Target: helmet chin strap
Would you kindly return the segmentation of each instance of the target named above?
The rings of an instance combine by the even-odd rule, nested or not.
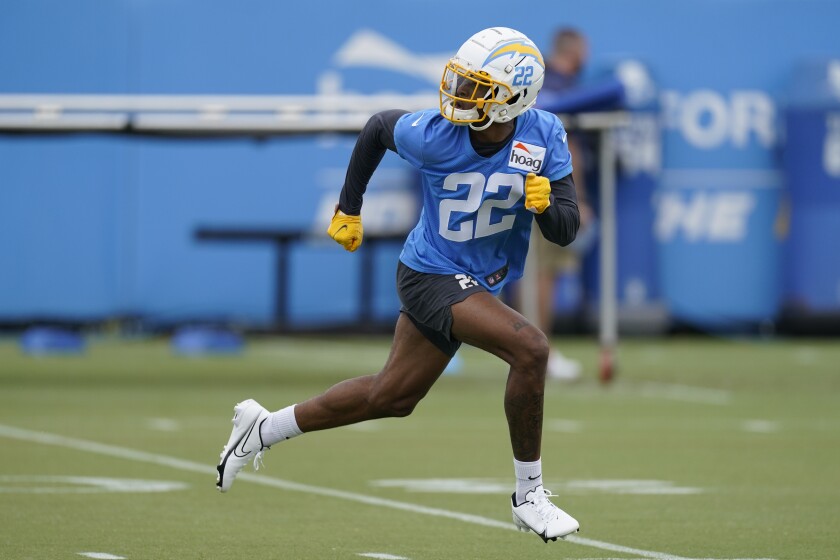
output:
[[[478,131],[483,131],[490,127],[496,120],[495,116],[486,115],[486,119],[478,122],[460,122],[453,120],[457,111],[450,102],[447,107],[450,116],[449,120],[456,126],[468,126],[472,129]],[[461,114],[459,118],[469,118],[469,116]],[[475,109],[471,110],[475,112]]]
[[[478,123],[469,123],[470,128],[477,131],[481,131],[485,130],[495,122],[493,118],[488,116],[485,123],[483,120],[484,124]]]
[[[444,117],[448,112],[448,118],[454,125],[461,126],[470,125],[473,123],[463,122],[478,117],[479,115],[476,109],[464,110],[455,109],[452,103],[449,101],[444,109]]]

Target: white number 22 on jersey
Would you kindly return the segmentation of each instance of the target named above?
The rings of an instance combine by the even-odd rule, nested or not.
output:
[[[459,185],[469,185],[469,190],[466,199],[443,199],[439,207],[439,234],[450,241],[461,242],[476,238],[489,236],[512,228],[515,220],[515,215],[511,213],[505,215],[496,223],[490,223],[492,210],[498,208],[503,210],[511,208],[524,195],[524,185],[522,176],[518,174],[494,173],[487,180],[480,172],[450,174],[444,181],[443,190],[456,191]],[[461,222],[456,229],[449,229],[450,216],[454,212],[475,214],[475,218]],[[501,186],[510,186],[507,198],[503,199],[487,198],[482,204],[483,192],[498,193]]]

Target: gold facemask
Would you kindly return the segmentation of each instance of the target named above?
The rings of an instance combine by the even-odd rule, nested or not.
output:
[[[479,122],[484,120],[488,111],[493,104],[499,105],[505,103],[511,96],[512,92],[506,84],[494,80],[484,71],[475,72],[467,69],[453,60],[449,60],[445,68],[440,87],[440,109],[443,116],[454,123],[465,124]],[[456,111],[461,111],[461,115],[456,115]]]

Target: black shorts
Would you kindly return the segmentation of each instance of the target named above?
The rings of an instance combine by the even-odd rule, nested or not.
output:
[[[409,318],[422,334],[444,353],[452,358],[462,343],[451,336],[452,319],[451,306],[462,301],[472,294],[487,290],[466,274],[432,274],[415,271],[399,261],[397,273],[397,290],[402,304],[401,311]]]

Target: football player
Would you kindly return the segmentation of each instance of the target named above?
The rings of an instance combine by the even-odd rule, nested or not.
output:
[[[219,462],[217,485],[222,492],[229,490],[238,472],[252,459],[256,465],[268,447],[298,435],[384,417],[407,417],[435,383],[463,342],[492,353],[511,365],[504,393],[504,408],[509,428],[516,484],[511,500],[514,524],[523,531],[533,530],[546,542],[577,532],[580,523],[549,501],[550,493],[543,488],[540,456],[544,393],[549,344],[544,333],[496,297],[504,285],[522,276],[534,218],[544,238],[563,246],[574,241],[580,219],[572,176],[572,164],[563,123],[553,114],[532,108],[543,81],[545,66],[540,50],[524,34],[510,28],[493,27],[473,35],[446,64],[441,83],[439,108],[412,113],[398,110],[385,111],[372,116],[358,137],[328,234],[348,251],[355,251],[364,240],[360,214],[366,187],[386,150],[392,150],[421,172],[424,203],[418,224],[408,236],[398,262],[397,285],[402,305],[389,357],[379,373],[343,381],[315,397],[271,413],[252,399],[235,405],[234,428]]]

